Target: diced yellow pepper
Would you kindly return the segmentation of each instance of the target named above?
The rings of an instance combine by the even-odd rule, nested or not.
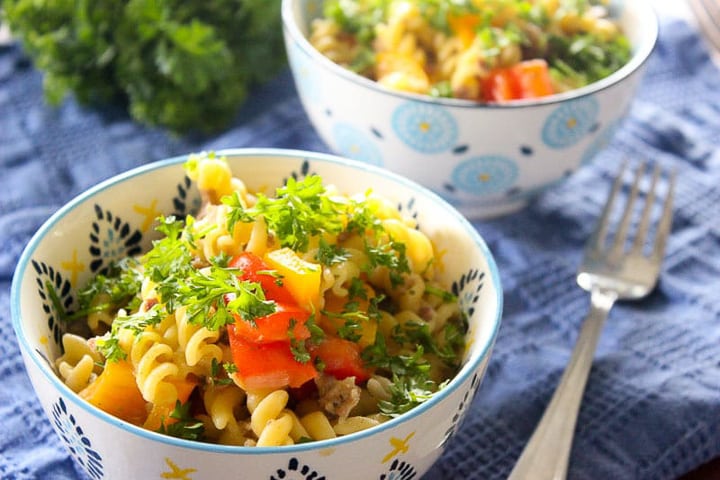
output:
[[[283,283],[300,306],[311,311],[318,310],[320,303],[320,288],[322,273],[321,265],[309,262],[299,257],[295,251],[287,247],[265,253],[264,259],[268,266],[275,270],[281,275]]]
[[[104,370],[96,379],[80,392],[79,396],[100,409],[110,414],[134,424],[142,424],[147,416],[146,403],[137,385],[132,365],[126,361],[107,361]]]

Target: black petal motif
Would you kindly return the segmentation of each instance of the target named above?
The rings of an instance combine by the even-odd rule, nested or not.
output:
[[[141,246],[142,234],[139,230],[132,227],[120,217],[96,204],[94,208],[96,218],[92,225],[92,230],[89,236],[91,243],[89,249],[92,259],[90,263],[90,271],[95,274],[106,274],[110,265],[114,261],[127,256],[133,256],[141,253]]]

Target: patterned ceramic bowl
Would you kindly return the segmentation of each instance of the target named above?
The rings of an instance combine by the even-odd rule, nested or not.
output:
[[[482,379],[500,323],[502,296],[500,281],[493,258],[474,228],[452,207],[427,190],[414,183],[371,166],[327,155],[287,150],[230,150],[217,153],[227,156],[234,174],[245,180],[251,190],[280,186],[284,179],[315,173],[344,193],[364,192],[369,186],[392,201],[404,213],[416,218],[420,229],[430,237],[441,257],[438,267],[443,278],[459,298],[470,324],[463,367],[449,385],[422,405],[377,427],[335,439],[282,447],[233,447],[183,440],[142,429],[107,414],[85,402],[57,377],[51,362],[60,355],[60,339],[64,329],[58,317],[58,303],[67,311],[76,305],[75,288],[115,259],[149,250],[153,220],[161,213],[183,215],[194,212],[200,204],[199,192],[182,167],[186,157],[173,158],[133,170],[102,183],[71,201],[50,218],[30,241],[19,262],[12,285],[12,320],[30,379],[55,430],[76,461],[92,479],[211,478],[292,479],[418,479],[441,454],[446,443],[458,427]]]
[[[535,195],[560,181],[594,157],[607,143],[627,111],[641,76],[644,64],[654,47],[658,33],[656,17],[648,0],[611,0],[611,11],[629,37],[634,53],[629,63],[607,78],[583,88],[539,100],[519,101],[503,106],[493,106],[455,99],[440,99],[392,91],[334,64],[312,47],[307,38],[311,21],[322,14],[322,0],[284,0],[282,11],[287,52],[297,88],[308,115],[322,139],[336,152],[344,156],[388,168],[430,188],[469,217],[481,218],[505,214],[521,208]]]

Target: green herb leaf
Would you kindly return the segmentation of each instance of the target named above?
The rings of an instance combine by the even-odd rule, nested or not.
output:
[[[157,432],[179,438],[190,440],[202,440],[204,433],[204,425],[201,421],[194,418],[190,415],[191,402],[183,404],[177,399],[175,407],[169,417],[178,421],[167,424],[163,420]]]
[[[160,323],[167,313],[161,304],[156,304],[151,308],[144,312],[137,312],[123,316],[117,316],[114,320],[112,324],[111,330],[97,340],[96,345],[99,352],[109,361],[116,361],[126,359],[126,354],[122,349],[119,343],[119,332],[122,330],[130,330],[136,335],[140,333],[149,326],[156,325]]]
[[[263,216],[269,228],[279,240],[282,246],[303,252],[307,251],[310,238],[321,233],[338,233],[343,230],[341,215],[346,206],[328,195],[320,177],[316,175],[310,175],[299,181],[289,177],[285,186],[276,189],[276,197],[272,199],[259,193],[257,202],[252,208],[244,209],[238,198],[231,198],[223,201],[231,207],[231,225],[238,221],[251,221],[259,216]]]

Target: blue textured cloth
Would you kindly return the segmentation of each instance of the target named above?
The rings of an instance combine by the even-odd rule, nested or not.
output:
[[[599,212],[612,177],[622,159],[648,159],[678,170],[675,219],[659,289],[643,302],[616,305],[602,335],[580,413],[570,469],[570,479],[621,479],[672,480],[720,454],[720,149],[720,76],[694,30],[683,22],[662,24],[660,41],[627,120],[607,150],[563,184],[542,196],[525,210],[501,219],[474,223],[496,256],[506,293],[503,324],[486,377],[461,430],[451,440],[447,451],[426,477],[430,479],[503,479],[508,475],[548,401],[566,363],[589,302],[588,295],[575,285],[574,275],[584,243]],[[0,294],[0,476],[5,479],[85,479],[56,438],[35,397],[23,367],[9,317],[9,291],[12,274],[22,248],[41,223],[65,201],[101,180],[140,164],[191,151],[232,147],[284,147],[326,151],[304,114],[287,72],[254,93],[231,128],[214,138],[179,138],[132,123],[123,112],[86,109],[69,100],[57,110],[44,106],[41,91],[42,78],[15,45],[0,50]]]

